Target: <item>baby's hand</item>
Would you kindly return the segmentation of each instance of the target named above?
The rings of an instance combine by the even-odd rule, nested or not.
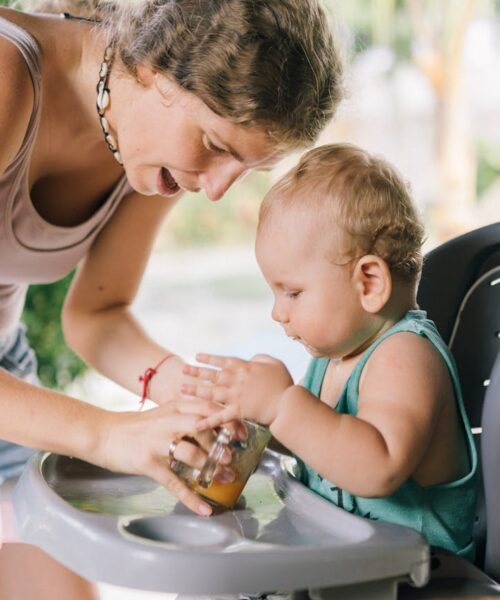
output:
[[[245,418],[250,419],[265,425],[271,425],[278,413],[280,401],[284,391],[294,383],[283,362],[266,355],[256,355],[249,361],[241,359],[199,353],[196,357],[197,361],[217,368],[196,367],[188,364],[183,367],[183,373],[199,380],[198,384],[184,383],[181,388],[182,393],[200,399],[209,400],[225,408],[218,407],[213,415],[209,416],[198,425],[200,429],[214,427],[228,421]]]

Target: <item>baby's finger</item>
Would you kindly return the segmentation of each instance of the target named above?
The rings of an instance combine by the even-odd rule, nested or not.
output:
[[[145,473],[163,486],[180,500],[183,504],[196,513],[202,516],[209,516],[212,512],[210,505],[203,501],[178,477],[162,461],[156,461],[150,465],[149,472]]]
[[[228,406],[228,407],[210,416],[204,418],[199,421],[196,426],[196,430],[202,431],[219,427],[230,422],[238,419],[238,411],[237,407],[233,406]]]
[[[244,362],[248,362],[237,358],[210,354],[202,353],[196,354],[196,360],[201,363],[205,364],[209,364],[213,366],[217,367],[221,369],[228,368],[232,368],[239,363]]]
[[[203,399],[211,401],[214,393],[214,387],[212,386],[193,384],[186,383],[182,383],[180,388],[181,393],[187,396],[203,400]]]
[[[195,384],[183,383],[181,386],[181,393],[187,396],[203,400],[208,400],[217,403],[225,404],[227,397],[227,390],[224,388],[220,388],[216,386],[205,384]]]
[[[220,370],[216,369],[200,367],[195,366],[191,365],[183,365],[183,374],[192,377],[199,379],[216,383],[220,372]]]

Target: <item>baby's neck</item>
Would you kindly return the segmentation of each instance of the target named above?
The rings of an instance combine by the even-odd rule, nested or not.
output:
[[[400,321],[409,310],[414,310],[419,309],[416,300],[416,290],[407,286],[394,286],[394,290],[388,302],[381,311],[369,319],[371,325],[367,329],[365,339],[357,346],[355,350],[342,357],[337,357],[336,360],[343,361],[348,361],[359,356],[379,338]]]

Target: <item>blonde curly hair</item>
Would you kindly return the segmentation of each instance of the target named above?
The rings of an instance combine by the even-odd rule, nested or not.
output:
[[[339,259],[339,247],[348,264],[365,254],[373,254],[383,259],[393,275],[408,283],[418,283],[422,267],[422,246],[424,239],[424,228],[411,197],[410,188],[396,168],[385,160],[351,144],[331,144],[315,148],[304,154],[296,166],[283,176],[268,192],[261,206],[259,218],[259,233],[268,223],[271,216],[279,218],[281,211],[297,210],[302,218],[305,211],[314,218],[319,232],[328,230],[330,240],[334,237],[342,239],[333,252],[331,242],[327,251],[329,255],[336,254],[334,260]]]

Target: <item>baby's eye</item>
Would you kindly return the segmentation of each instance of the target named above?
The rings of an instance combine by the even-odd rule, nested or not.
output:
[[[294,290],[292,291],[287,291],[286,294],[287,297],[294,298],[298,297],[301,293],[301,291]]]

